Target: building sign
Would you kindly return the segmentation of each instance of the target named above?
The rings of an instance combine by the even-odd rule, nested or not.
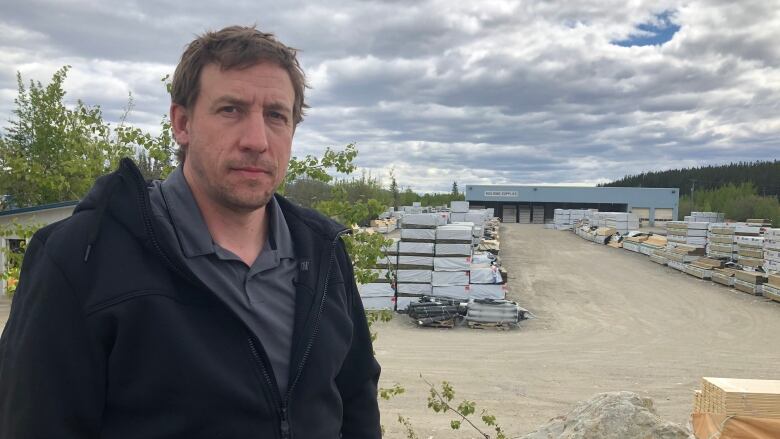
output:
[[[484,194],[485,197],[518,197],[518,191],[485,191]]]

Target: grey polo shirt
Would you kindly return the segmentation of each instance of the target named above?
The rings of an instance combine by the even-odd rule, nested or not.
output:
[[[247,324],[262,343],[272,365],[281,394],[285,394],[288,384],[295,306],[295,282],[297,271],[292,238],[281,210],[274,198],[267,204],[269,224],[268,238],[260,254],[251,266],[247,266],[238,256],[214,242],[181,169],[179,166],[165,181],[155,183],[150,190],[152,210],[167,228],[166,238],[178,241],[182,259],[197,277],[215,293]]]

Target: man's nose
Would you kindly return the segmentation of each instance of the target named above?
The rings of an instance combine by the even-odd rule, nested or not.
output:
[[[263,113],[258,111],[252,111],[245,120],[242,129],[241,137],[239,146],[243,149],[263,152],[268,149],[269,144],[268,139],[268,132]]]

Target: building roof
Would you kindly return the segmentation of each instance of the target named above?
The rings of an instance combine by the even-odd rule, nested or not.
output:
[[[55,203],[46,204],[35,206],[22,208],[12,209],[4,211],[0,211],[0,217],[40,211],[73,206],[77,205],[80,202],[77,200],[75,201],[67,201]]]

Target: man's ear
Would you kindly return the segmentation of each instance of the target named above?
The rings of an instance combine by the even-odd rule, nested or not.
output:
[[[174,138],[179,145],[186,147],[189,143],[189,127],[190,129],[189,121],[190,115],[186,108],[178,104],[172,103],[170,107],[170,116],[172,131],[173,129]]]

